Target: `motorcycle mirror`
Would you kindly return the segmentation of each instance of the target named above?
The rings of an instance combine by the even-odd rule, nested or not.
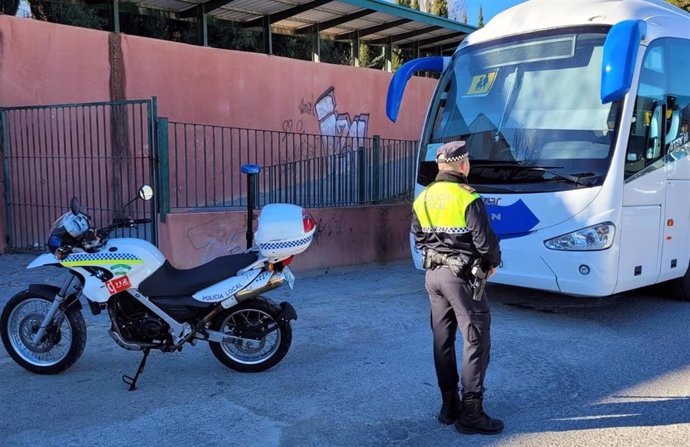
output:
[[[153,197],[153,190],[151,186],[147,185],[143,185],[139,190],[139,197],[142,199],[146,201],[151,200]]]
[[[70,208],[71,212],[75,215],[78,215],[80,211],[80,204],[79,200],[75,197],[73,197],[70,202]]]

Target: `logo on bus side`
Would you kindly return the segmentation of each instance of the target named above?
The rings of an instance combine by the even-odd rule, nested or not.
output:
[[[488,211],[489,207],[499,207],[499,202],[503,199],[501,198],[492,198],[484,197],[483,199]],[[497,220],[501,220],[502,216],[501,213],[499,213],[489,212],[489,216],[491,221]]]
[[[484,198],[487,212],[489,216],[492,227],[498,236],[504,239],[523,236],[529,233],[540,221],[537,217],[521,199],[510,205],[504,206],[498,205],[502,198]]]

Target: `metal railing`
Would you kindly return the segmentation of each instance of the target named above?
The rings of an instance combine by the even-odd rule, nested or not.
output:
[[[258,176],[256,204],[260,206],[270,203],[287,202],[307,207],[328,207],[390,202],[411,199],[413,192],[417,141],[383,139],[377,136],[370,138],[351,136],[331,136],[169,122],[168,129],[170,185],[170,209],[236,207],[246,206],[247,197],[246,182],[239,170],[242,164],[258,164],[263,168]]]
[[[6,223],[9,247],[14,249],[43,248],[53,221],[68,210],[71,197],[77,197],[81,202],[83,211],[92,217],[94,225],[104,225],[125,213],[134,217],[154,218],[154,204],[134,201],[124,211],[122,206],[137,196],[137,189],[144,183],[154,185],[154,156],[153,119],[156,101],[152,99],[108,102],[0,108],[0,128],[3,163]],[[155,242],[155,228],[153,224],[126,233]]]

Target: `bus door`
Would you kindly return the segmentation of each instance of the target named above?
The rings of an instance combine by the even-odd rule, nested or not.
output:
[[[687,81],[688,72],[690,72],[690,41],[686,40],[666,38],[657,43],[664,58],[665,78],[665,88],[664,127],[666,131],[663,148],[667,178],[664,217],[662,224],[662,252],[659,281],[676,278],[685,274],[690,262],[690,156],[690,136],[689,132],[690,118],[690,86]]]
[[[620,251],[618,281],[615,292],[619,292],[655,283],[660,273],[663,208],[666,201],[665,193],[667,181],[662,153],[663,125],[662,112],[665,108],[665,74],[662,54],[652,44],[647,50],[643,60],[637,94],[635,101],[627,150],[625,159],[621,225],[620,232]]]
[[[690,116],[690,87],[687,82],[687,74],[690,69],[690,42],[673,38],[664,38],[652,42],[646,52],[640,74],[640,81],[626,157],[623,217],[621,247],[621,280],[636,284],[640,277],[650,278],[650,283],[671,279],[684,275],[690,260],[690,169],[688,129],[688,120]],[[645,270],[649,261],[654,258],[655,245],[659,253],[656,269]],[[632,268],[633,278],[629,277]]]

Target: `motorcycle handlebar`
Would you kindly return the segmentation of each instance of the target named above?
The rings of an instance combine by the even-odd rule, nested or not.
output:
[[[130,226],[130,225],[147,224],[152,222],[152,219],[144,219],[122,218],[118,218],[113,220],[113,224],[111,226],[116,228]]]
[[[109,236],[110,232],[116,229],[121,228],[133,227],[134,225],[151,223],[152,219],[144,218],[146,219],[120,218],[114,218],[112,224],[106,227],[96,230],[96,234],[101,240],[105,241]]]

